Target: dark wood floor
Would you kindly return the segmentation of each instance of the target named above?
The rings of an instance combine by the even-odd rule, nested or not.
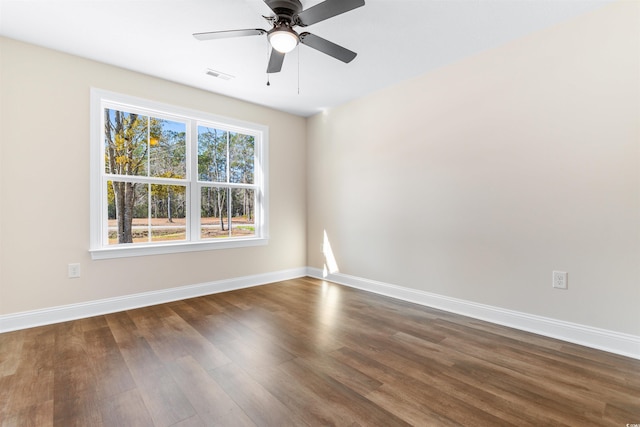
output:
[[[316,280],[305,278],[0,335],[0,425],[5,426],[279,426],[334,425],[357,426],[490,426],[513,425],[624,426],[628,423],[640,423],[640,361],[574,345]]]

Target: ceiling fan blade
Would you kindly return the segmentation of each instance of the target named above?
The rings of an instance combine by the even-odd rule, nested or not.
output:
[[[365,0],[327,0],[297,14],[297,24],[303,27],[311,25],[341,14],[365,5]]]
[[[272,48],[269,60],[267,71],[267,73],[275,73],[280,72],[284,61],[285,54],[278,51]]]
[[[305,32],[299,35],[300,43],[315,49],[346,63],[351,62],[358,54],[332,42],[307,32]]]
[[[267,31],[260,29],[242,29],[240,30],[236,30],[218,31],[210,32],[194,33],[193,36],[197,39],[203,41],[207,40],[228,38],[248,36],[261,35],[266,34]]]

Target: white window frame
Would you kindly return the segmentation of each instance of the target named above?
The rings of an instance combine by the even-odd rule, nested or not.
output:
[[[92,259],[104,259],[163,254],[268,245],[268,126],[247,122],[189,109],[98,89],[92,87],[90,103],[90,251]],[[169,184],[186,185],[188,210],[187,221],[187,241],[137,243],[110,245],[105,240],[108,216],[107,212],[106,181],[114,178],[105,172],[104,121],[104,107],[109,108],[118,108],[127,111],[186,123],[187,152],[186,179],[176,179],[128,176],[126,180]],[[202,187],[210,186],[212,183],[198,180],[198,125],[203,125],[233,132],[237,132],[253,136],[255,141],[254,190],[256,195],[255,218],[255,235],[248,237],[236,237],[209,239],[200,239],[200,192]],[[242,184],[227,183],[222,187],[235,188],[243,188]]]

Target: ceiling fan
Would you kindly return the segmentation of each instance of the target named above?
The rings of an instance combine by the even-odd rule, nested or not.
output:
[[[276,73],[281,71],[285,54],[291,51],[300,43],[310,47],[346,63],[350,62],[358,55],[350,50],[308,32],[297,33],[293,27],[306,27],[365,5],[365,0],[328,0],[304,10],[300,0],[263,0],[273,12],[274,16],[264,17],[272,26],[271,30],[257,29],[247,29],[193,33],[194,38],[202,41],[215,39],[262,35],[266,34],[272,48],[266,73]]]

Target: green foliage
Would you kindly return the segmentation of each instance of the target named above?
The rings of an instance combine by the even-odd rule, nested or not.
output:
[[[199,127],[198,132],[198,176],[201,181],[216,182],[227,182],[226,174],[227,166],[227,148],[228,132],[213,128]]]
[[[231,133],[229,146],[230,168],[230,182],[239,183],[253,183],[254,179],[254,137],[248,135]]]
[[[105,125],[104,133],[105,141],[105,172],[112,175],[141,176],[182,179],[186,177],[186,133],[184,124],[171,122],[161,119],[118,110],[104,109]],[[131,243],[133,238],[132,225],[133,218],[143,218],[163,215],[170,220],[174,217],[184,217],[186,198],[185,186],[171,185],[147,184],[113,180],[109,182],[107,193],[109,217],[118,220],[118,243]],[[149,192],[151,192],[151,206],[149,202]]]
[[[232,183],[253,184],[255,178],[254,174],[255,160],[255,140],[253,136],[212,128],[200,126],[198,130],[198,176],[201,181],[222,184]],[[245,216],[249,218],[253,218],[254,198],[253,191],[248,189],[234,189],[230,191],[226,188],[213,186],[203,189],[201,200],[201,216],[206,217],[227,217],[229,210],[233,216]],[[231,206],[227,205],[230,200]]]
[[[179,132],[165,128],[160,134],[159,138],[150,139],[150,176],[158,177],[185,178],[186,174],[186,131]],[[166,121],[160,121],[162,126]]]
[[[156,137],[159,132],[159,124],[157,119],[151,119],[145,116],[105,108],[105,150],[106,160],[105,165],[107,173],[122,175],[146,175],[149,136]]]

